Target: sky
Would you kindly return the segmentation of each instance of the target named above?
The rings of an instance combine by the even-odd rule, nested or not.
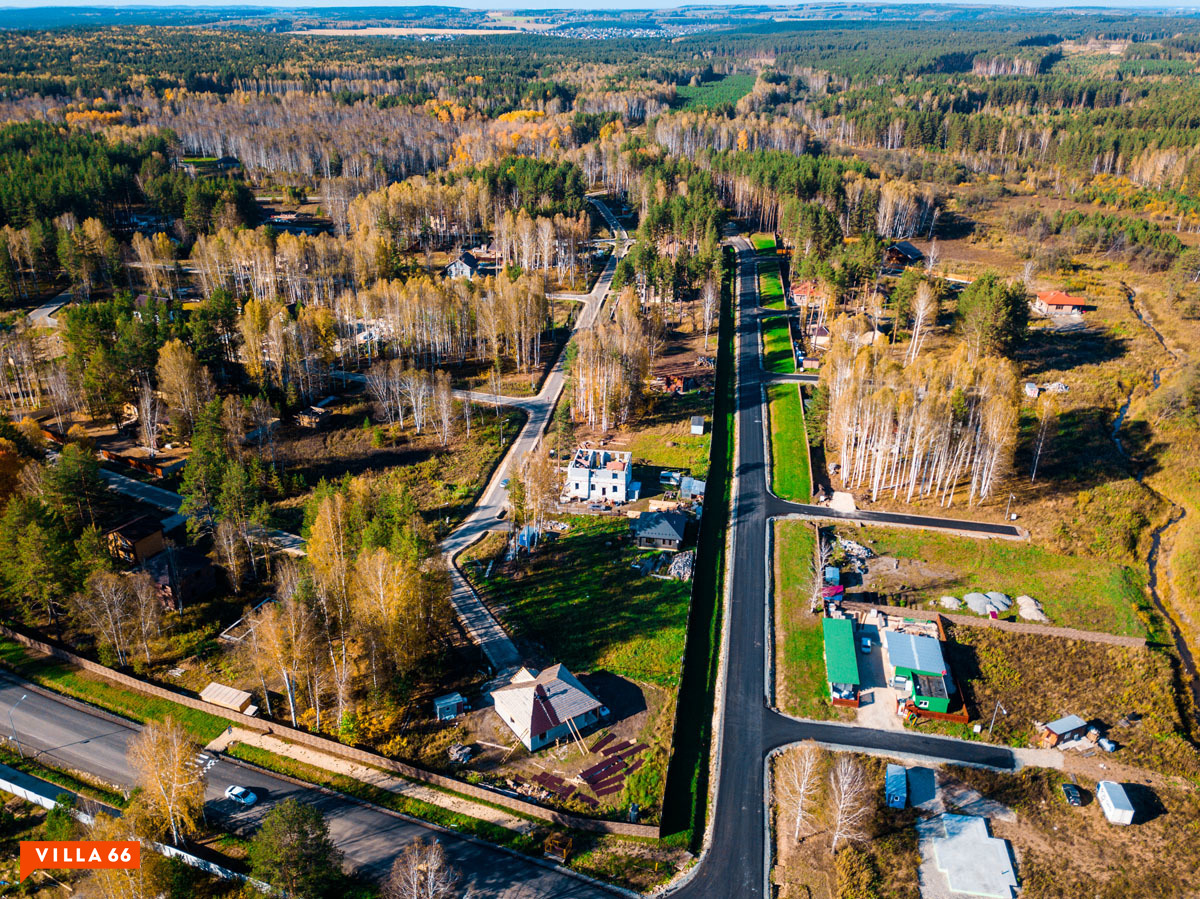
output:
[[[268,2],[248,2],[244,0],[148,0],[74,0],[68,3],[53,3],[46,0],[0,0],[0,8],[41,8],[50,7],[133,8],[137,7],[170,8],[254,7],[265,8],[371,7],[450,6],[471,9],[578,9],[582,10],[657,9],[699,5],[723,6],[747,4],[747,0],[705,0],[701,3],[687,3],[680,0],[518,0],[457,0],[450,2],[435,0],[310,0],[272,0]],[[1039,9],[1068,8],[1110,8],[1194,12],[1200,9],[1200,0],[1166,3],[1155,0],[914,0],[919,4],[1020,7]],[[912,0],[861,0],[860,6],[912,6]],[[773,6],[820,6],[816,4],[766,4]]]

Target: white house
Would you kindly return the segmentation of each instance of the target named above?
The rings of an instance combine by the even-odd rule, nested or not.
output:
[[[522,667],[508,684],[493,690],[491,695],[496,711],[504,722],[530,751],[534,751],[565,737],[577,739],[581,731],[595,724],[607,713],[607,709],[561,664],[556,664],[538,673]]]
[[[632,481],[632,453],[598,449],[578,448],[567,470],[565,492],[567,498],[597,502],[623,503],[637,498],[640,486]]]

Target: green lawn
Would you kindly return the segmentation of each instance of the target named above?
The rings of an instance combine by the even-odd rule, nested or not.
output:
[[[769,384],[768,390],[771,442],[771,465],[772,489],[780,498],[806,503],[811,501],[813,491],[803,406],[797,384]]]
[[[685,109],[712,108],[725,103],[733,104],[752,90],[757,76],[751,74],[735,74],[713,81],[706,82],[695,87],[689,85],[677,87],[677,95],[680,106]]]
[[[752,235],[751,240],[754,247],[760,254],[766,251],[774,250],[776,246],[775,236],[772,233],[760,232]]]
[[[635,425],[627,448],[632,452],[635,462],[665,468],[687,470],[694,478],[705,479],[708,473],[712,426],[711,421],[712,398],[700,391],[694,391],[680,396],[659,394],[652,397],[646,412]],[[704,416],[706,423],[704,435],[691,435],[690,420],[693,415]]]
[[[628,542],[629,520],[624,518],[580,516],[571,518],[569,532],[542,547],[519,576],[494,575],[485,587],[491,603],[505,610],[503,616],[517,638],[537,646],[547,661],[560,661],[573,671],[605,670],[629,678],[673,688],[679,683],[691,588],[689,583],[640,576],[629,564],[644,554]]]
[[[786,308],[783,286],[779,267],[777,262],[763,262],[759,269],[759,288],[761,305],[767,308],[781,310]]]
[[[1029,543],[1000,540],[981,540],[913,530],[871,528],[854,530],[853,539],[874,541],[868,545],[878,554],[923,561],[924,574],[918,579],[915,571],[904,593],[914,602],[935,601],[944,594],[962,598],[968,591],[1001,591],[1013,598],[1025,593],[1040,601],[1055,625],[1134,636],[1146,636],[1148,611],[1144,575],[1130,567],[1098,559],[1077,557],[1056,553]],[[1015,618],[1016,605],[1006,617]]]
[[[785,317],[774,317],[762,320],[763,348],[763,364],[765,369],[770,372],[791,374],[795,372],[795,361],[790,332],[789,320]]]
[[[158,721],[170,716],[183,725],[200,745],[208,743],[228,727],[229,723],[224,719],[165,700],[125,690],[109,681],[75,668],[66,663],[46,656],[34,655],[21,645],[6,639],[0,639],[0,665],[39,685],[113,712],[138,722]]]
[[[811,523],[799,521],[782,521],[775,524],[775,585],[777,617],[776,626],[776,703],[788,714],[817,719],[849,718],[849,714],[830,704],[825,669],[821,616],[809,612],[809,595],[815,546],[815,532]]]

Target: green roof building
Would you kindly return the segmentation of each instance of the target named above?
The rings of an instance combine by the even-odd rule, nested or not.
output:
[[[837,700],[855,699],[860,681],[857,657],[854,644],[853,623],[848,619],[823,618],[824,652],[831,698]]]

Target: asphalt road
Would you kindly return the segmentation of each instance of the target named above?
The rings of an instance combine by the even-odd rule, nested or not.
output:
[[[766,672],[767,529],[771,518],[796,511],[769,494],[764,456],[762,391],[763,373],[758,354],[757,289],[753,249],[747,240],[737,237],[739,317],[737,328],[737,457],[734,486],[733,547],[730,575],[734,586],[728,614],[727,670],[719,742],[719,775],[715,805],[711,812],[711,845],[691,879],[673,894],[691,899],[751,899],[768,895],[765,830],[767,803],[764,784],[765,759],[772,749],[808,738],[837,747],[876,751],[1011,769],[1015,765],[1011,752],[1004,748],[901,732],[883,731],[796,720],[770,710]],[[825,514],[823,507],[810,507]]]
[[[466,883],[480,896],[507,899],[610,898],[613,893],[553,869],[487,845],[437,831],[357,803],[219,759],[206,773],[207,815],[237,831],[252,831],[271,806],[289,797],[319,808],[324,813],[334,841],[345,855],[347,867],[376,878],[384,876],[405,845],[417,839],[439,839],[453,865],[463,873]],[[0,730],[5,730],[5,742],[12,746],[12,725],[25,754],[59,767],[87,772],[119,788],[133,787],[134,777],[125,757],[128,741],[138,731],[135,725],[117,723],[27,689],[19,680],[0,672]],[[225,788],[234,784],[247,787],[261,799],[248,810],[224,798]]]

